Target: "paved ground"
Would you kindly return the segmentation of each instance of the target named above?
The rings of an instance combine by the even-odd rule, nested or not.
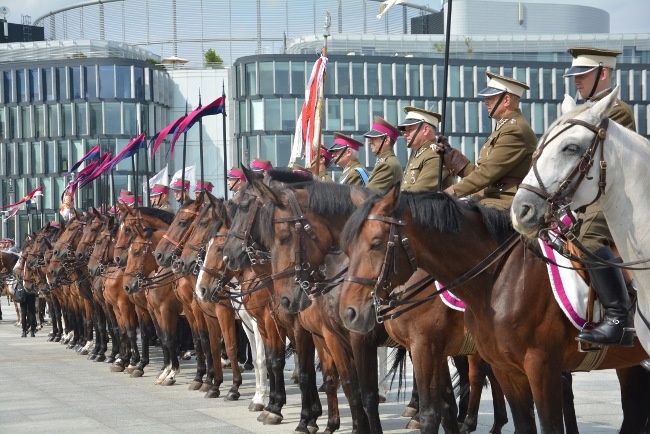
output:
[[[247,410],[254,388],[252,372],[245,372],[241,399],[236,402],[226,402],[221,398],[205,400],[202,393],[186,389],[193,377],[193,360],[182,362],[182,371],[175,386],[163,387],[152,384],[162,361],[159,347],[152,348],[152,363],[143,378],[133,379],[122,373],[111,373],[107,364],[90,362],[59,344],[46,342],[49,326],[37,333],[36,337],[21,338],[19,329],[13,326],[16,319],[4,296],[1,301],[4,320],[0,321],[0,433],[54,433],[87,432],[114,433],[149,433],[194,432],[198,430],[213,430],[220,433],[292,433],[299,419],[299,394],[297,386],[288,386],[288,403],[284,409],[285,422],[278,426],[264,426],[255,420],[256,415]],[[616,377],[613,371],[574,375],[574,384],[576,407],[581,433],[615,433],[622,419]],[[404,429],[407,420],[400,417],[406,403],[390,392],[388,402],[380,406],[385,433],[413,432]],[[478,432],[487,433],[492,423],[491,395],[486,391],[483,395]],[[342,392],[339,399],[342,411],[341,433],[350,433],[351,421]],[[511,421],[503,430],[509,433],[515,432]],[[230,376],[227,370],[227,377],[222,389],[224,393]],[[325,427],[325,419],[320,419],[321,428]],[[326,401],[321,393],[324,410]],[[287,371],[285,379],[292,373]]]

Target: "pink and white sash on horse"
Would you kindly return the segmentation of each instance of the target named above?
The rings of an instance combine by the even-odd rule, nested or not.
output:
[[[589,288],[577,271],[559,267],[549,263],[547,267],[548,272],[553,294],[560,307],[566,316],[577,329],[581,330],[586,323]],[[564,267],[574,267],[573,263],[568,259],[558,253],[541,240],[539,240],[540,246],[543,253],[547,258]],[[594,303],[594,320],[600,319],[600,303]]]
[[[466,306],[464,302],[463,302],[449,291],[444,291],[440,296],[444,304],[452,309],[464,312]],[[439,281],[435,281],[436,286],[439,290],[445,287],[438,282]]]

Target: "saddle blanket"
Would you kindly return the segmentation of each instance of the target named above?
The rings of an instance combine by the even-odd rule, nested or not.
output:
[[[559,306],[570,321],[578,330],[582,330],[586,323],[589,288],[587,284],[576,271],[562,267],[573,267],[572,261],[559,254],[541,240],[539,240],[540,246],[543,253],[546,257],[561,266],[561,268],[552,264],[547,264],[547,270],[548,272],[553,294]],[[466,310],[464,302],[452,294],[449,290],[441,294],[442,301],[449,307],[455,310],[462,311]],[[601,309],[599,303],[595,303],[594,308],[594,320],[601,317],[600,313]],[[438,289],[442,289],[443,285],[436,281],[436,285]]]

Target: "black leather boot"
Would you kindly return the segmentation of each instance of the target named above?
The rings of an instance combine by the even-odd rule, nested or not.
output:
[[[604,318],[598,326],[590,330],[584,330],[579,333],[575,340],[598,345],[610,345],[633,346],[634,334],[633,322],[629,314],[632,304],[620,269],[613,267],[594,269],[588,270],[592,284],[605,311]],[[594,252],[596,256],[608,261],[614,260],[615,256],[611,248],[605,246]]]
[[[21,337],[23,337],[23,338],[27,337],[27,330],[23,330]]]

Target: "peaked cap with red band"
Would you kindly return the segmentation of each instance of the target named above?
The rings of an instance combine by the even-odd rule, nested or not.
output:
[[[347,148],[357,151],[364,145],[360,142],[350,137],[337,132],[334,132],[334,146],[330,147],[329,152],[338,151]]]

